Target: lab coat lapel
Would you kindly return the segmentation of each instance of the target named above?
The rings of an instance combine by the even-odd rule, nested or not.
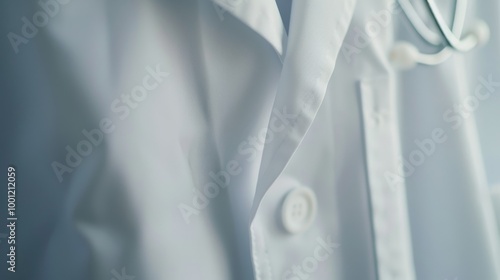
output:
[[[329,80],[333,72],[337,57],[352,17],[356,0],[316,0],[314,1],[294,1],[291,14],[290,30],[281,78],[268,127],[269,139],[265,146],[261,163],[258,181],[252,209],[253,218],[263,196],[285,167],[305,135],[316,115],[325,95]]]
[[[226,11],[237,18],[269,42],[276,52],[282,62],[285,53],[287,37],[278,8],[274,0],[212,0],[214,4],[219,6],[218,11],[219,16],[223,16]]]

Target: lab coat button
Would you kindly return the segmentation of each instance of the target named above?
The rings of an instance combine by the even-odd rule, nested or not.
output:
[[[282,220],[284,228],[290,233],[296,233],[304,231],[311,225],[315,218],[317,209],[317,202],[315,194],[311,189],[304,187],[299,187],[290,191],[285,198],[282,207]]]

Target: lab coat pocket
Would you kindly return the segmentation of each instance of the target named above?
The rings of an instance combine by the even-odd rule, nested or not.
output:
[[[401,157],[400,133],[398,127],[398,109],[393,81],[396,81],[390,75],[386,76],[361,80],[358,85],[361,116],[363,127],[363,133],[365,153],[365,165],[370,197],[374,238],[379,277],[381,279],[389,279],[390,275],[398,275],[397,279],[414,279],[414,273],[410,233],[406,201],[406,194],[404,186],[404,178],[401,174],[399,165]]]

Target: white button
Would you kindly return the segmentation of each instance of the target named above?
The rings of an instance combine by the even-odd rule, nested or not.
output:
[[[288,193],[284,200],[282,208],[282,220],[284,228],[291,233],[297,233],[306,230],[312,223],[315,218],[317,209],[317,201],[314,192],[308,188],[302,187],[294,189]]]

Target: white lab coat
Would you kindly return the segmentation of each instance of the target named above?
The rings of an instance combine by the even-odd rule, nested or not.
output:
[[[10,117],[9,138],[4,140],[5,161],[15,163],[20,171],[20,210],[25,221],[18,229],[19,239],[24,241],[18,279],[184,279],[304,279],[375,280],[500,279],[499,226],[495,216],[500,214],[500,194],[489,189],[500,181],[500,131],[495,121],[499,116],[499,87],[483,80],[500,81],[499,1],[470,1],[469,20],[479,17],[489,22],[492,35],[489,45],[465,55],[456,54],[443,65],[399,71],[390,63],[389,54],[396,41],[406,40],[426,50],[391,0],[294,1],[288,36],[274,0],[97,1],[71,0],[51,16],[48,24],[26,43],[18,44],[17,55],[10,40],[2,40],[5,111]],[[284,224],[291,221],[283,201],[296,189],[308,190],[314,199],[305,201],[305,212],[312,215],[311,223],[291,233]],[[30,19],[42,6],[16,3],[3,3],[3,32],[21,33],[23,15]],[[481,85],[483,94],[491,93],[461,123],[453,108]],[[67,155],[87,138],[83,130],[100,129],[105,137],[79,160]],[[145,94],[129,99],[139,85],[148,90]]]

